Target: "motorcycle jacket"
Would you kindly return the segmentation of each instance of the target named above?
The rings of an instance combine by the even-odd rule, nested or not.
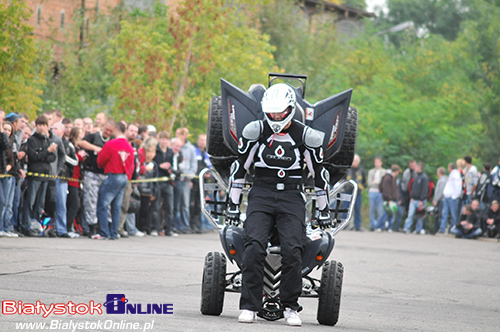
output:
[[[292,120],[291,125],[279,133],[274,133],[266,121],[259,120],[246,124],[238,143],[239,158],[233,164],[231,168],[231,187],[229,193],[230,203],[239,204],[241,192],[245,183],[244,176],[253,164],[255,168],[254,186],[260,186],[277,190],[302,189],[303,176],[308,174],[304,170],[304,164],[314,180],[314,186],[317,198],[318,207],[321,211],[328,206],[328,193],[329,175],[323,166],[323,135],[317,131],[296,120]]]

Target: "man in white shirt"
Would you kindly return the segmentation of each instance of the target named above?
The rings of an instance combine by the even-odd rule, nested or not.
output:
[[[460,173],[456,168],[456,164],[451,162],[448,166],[448,170],[450,173],[443,192],[443,207],[440,226],[439,233],[445,233],[448,219],[448,215],[451,213],[450,233],[454,233],[457,218],[459,202],[462,190],[462,179]]]

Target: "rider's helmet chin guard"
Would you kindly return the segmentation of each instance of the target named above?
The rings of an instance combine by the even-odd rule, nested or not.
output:
[[[294,90],[290,85],[281,83],[270,86],[266,91],[263,96],[261,104],[265,117],[274,133],[278,133],[282,131],[294,117],[296,105],[296,95]],[[281,113],[285,113],[285,116],[280,120],[273,120],[269,114],[274,114]]]

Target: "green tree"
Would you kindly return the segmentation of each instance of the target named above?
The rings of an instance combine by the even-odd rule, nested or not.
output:
[[[433,34],[439,34],[443,36],[448,40],[455,40],[460,30],[460,26],[463,21],[474,17],[474,10],[471,10],[474,0],[387,0],[387,6],[389,11],[386,16],[382,15],[382,20],[387,22],[391,25],[395,25],[403,22],[410,21],[414,22],[417,29],[424,29]]]
[[[53,74],[45,86],[43,98],[44,99],[43,110],[58,108],[67,116],[74,117],[88,116],[101,111],[109,112],[113,104],[113,98],[109,98],[107,91],[112,82],[113,78],[107,67],[107,53],[110,48],[109,39],[117,35],[120,29],[119,22],[119,17],[126,17],[131,14],[124,11],[121,4],[108,14],[99,14],[92,10],[77,9],[74,15],[74,21],[66,30],[64,42],[55,42],[63,51],[62,59],[53,62],[50,70]]]
[[[382,38],[367,38],[350,42],[355,46],[349,57],[336,58],[338,65],[332,69],[332,84],[339,82],[349,82],[354,89],[353,104],[359,109],[358,153],[371,160],[375,155],[382,155],[388,164],[396,163],[404,166],[411,157],[426,162],[432,168],[443,165],[467,153],[477,153],[477,147],[481,141],[483,128],[477,108],[481,100],[481,92],[484,86],[470,80],[467,69],[474,61],[463,44],[446,41],[438,36],[432,36],[426,40],[409,41],[398,48],[384,42]]]
[[[157,5],[154,16],[142,18],[138,17],[134,22],[124,22],[120,34],[112,41],[113,49],[108,56],[115,80],[109,91],[116,96],[116,106],[112,114],[119,115],[129,114],[140,121],[155,124],[160,128],[171,131],[176,123],[197,128],[197,131],[206,130],[208,104],[211,97],[220,93],[219,78],[224,77],[236,84],[255,78],[263,81],[268,70],[272,68],[273,60],[270,53],[272,49],[265,37],[260,36],[256,30],[248,28],[244,23],[242,13],[247,10],[233,2],[233,6],[226,6],[223,1],[198,0],[181,2],[174,13],[165,10],[163,6]]]
[[[483,125],[485,129],[482,136],[485,138],[484,143],[480,147],[480,156],[485,160],[496,163],[499,155],[497,147],[500,142],[500,105],[500,22],[496,17],[500,17],[500,1],[495,1],[477,0],[474,8],[477,15],[475,19],[463,23],[463,29],[457,40],[476,60],[467,67],[471,80],[481,86],[482,90],[480,91],[481,101],[477,106],[477,110],[480,114]]]
[[[33,34],[33,29],[27,22],[30,16],[30,10],[24,1],[16,1],[0,0],[0,24],[1,28],[0,39],[0,107],[4,108],[7,112],[25,112],[34,117],[42,102],[41,97],[43,84],[45,83],[43,62],[47,60],[48,55],[46,47],[40,42],[37,48]]]

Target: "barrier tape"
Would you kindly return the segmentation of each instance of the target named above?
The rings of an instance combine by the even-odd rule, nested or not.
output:
[[[69,181],[75,182],[84,183],[84,180],[59,176],[54,176],[54,175],[32,172],[27,172],[25,176],[35,177],[55,179],[59,179]],[[173,177],[156,177],[158,178],[141,179],[133,180],[129,180],[130,183],[139,183],[160,182],[173,181],[177,178]],[[186,177],[190,179],[196,179],[200,176],[194,176],[186,174],[181,174],[180,177]],[[12,175],[8,174],[0,174],[0,178],[12,177]]]

